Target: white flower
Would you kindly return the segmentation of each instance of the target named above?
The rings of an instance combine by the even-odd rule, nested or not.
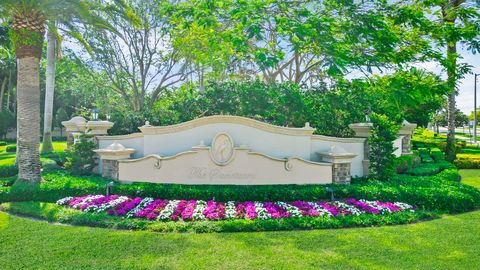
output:
[[[302,217],[302,214],[300,210],[296,207],[292,205],[288,204],[287,203],[278,201],[276,204],[283,208],[293,217]]]
[[[127,218],[129,218],[134,217],[137,212],[143,209],[148,205],[154,201],[154,199],[150,197],[146,197],[133,209],[128,212],[125,216]]]
[[[235,218],[236,216],[236,208],[235,203],[234,201],[230,201],[226,203],[225,210],[225,217],[228,219]]]
[[[357,216],[365,212],[351,205],[346,204],[342,202],[336,201],[334,203],[335,205],[348,211],[353,215],[357,215]]]
[[[85,198],[79,203],[73,206],[73,208],[78,209],[83,205],[88,203],[95,199],[105,197],[102,195],[90,195]]]
[[[263,219],[263,220],[272,218],[271,217],[271,214],[265,209],[263,203],[259,202],[254,202],[255,208],[256,211],[259,219]]]
[[[204,216],[203,212],[206,208],[207,207],[207,203],[206,202],[202,200],[198,200],[195,208],[192,215],[192,218],[196,220],[201,220],[205,219],[205,214]]]
[[[321,215],[319,216],[326,216],[331,217],[333,216],[329,211],[318,204],[314,202],[306,202],[310,205]]]
[[[64,205],[69,201],[74,198],[72,197],[67,197],[57,200],[56,204],[59,205]]]
[[[403,210],[411,210],[409,211],[414,212],[413,207],[413,206],[406,203],[399,202],[395,202],[394,205],[401,208]]]
[[[158,219],[165,220],[169,219],[171,217],[180,201],[178,200],[171,200],[159,214]]]

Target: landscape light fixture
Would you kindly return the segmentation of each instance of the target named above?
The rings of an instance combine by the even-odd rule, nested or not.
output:
[[[99,111],[95,106],[92,110],[92,114],[93,120],[98,120]]]
[[[113,187],[115,183],[112,181],[113,182],[109,182],[106,186],[106,196],[108,196],[112,194],[113,192]]]
[[[334,199],[334,197],[333,188],[331,187],[326,187],[327,194],[328,193],[330,193],[330,198],[333,202]]]

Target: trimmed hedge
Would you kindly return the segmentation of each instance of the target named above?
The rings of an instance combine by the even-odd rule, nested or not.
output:
[[[480,190],[460,183],[457,169],[448,168],[434,176],[395,175],[391,180],[385,182],[369,181],[365,183],[346,185],[328,185],[333,188],[335,197],[340,198],[346,198],[353,197],[359,199],[390,201],[402,201],[430,211],[437,210],[448,212],[462,212],[480,207]],[[155,184],[149,183],[136,183],[134,184],[118,184],[113,187],[113,193],[122,195],[171,199],[193,199],[225,201],[233,200],[238,201],[275,201],[279,200],[284,201],[302,200],[309,201],[331,199],[326,190],[326,185],[268,185],[262,186],[208,185]],[[54,202],[62,197],[92,194],[104,194],[109,180],[94,176],[72,176],[66,171],[57,170],[42,175],[46,182],[37,185],[25,184],[16,184],[11,187],[0,187],[0,202],[15,201],[31,201]]]
[[[18,174],[18,170],[17,166],[13,165],[9,165],[5,166],[0,166],[0,177],[8,177],[13,176],[17,174]]]
[[[198,233],[217,232],[237,232],[260,231],[273,231],[303,229],[321,229],[336,228],[377,226],[410,223],[416,220],[436,217],[437,213],[430,213],[422,211],[410,212],[406,211],[385,215],[378,215],[364,214],[357,216],[341,216],[333,218],[323,217],[310,217],[278,219],[263,220],[259,219],[249,220],[192,221],[188,222],[182,221],[173,221],[167,222],[151,221],[143,219],[126,219],[101,213],[90,213],[60,206],[50,203],[26,202],[19,202],[15,203],[5,203],[0,206],[1,210],[20,215],[44,219],[53,222],[117,229],[138,230],[144,230],[160,232],[194,232]]]
[[[10,152],[11,153],[16,152],[16,145],[10,145],[6,146],[5,150],[6,152]]]
[[[436,163],[423,163],[418,166],[417,167],[406,170],[406,174],[418,176],[433,176],[446,169],[455,169],[455,166],[452,164],[443,160]]]

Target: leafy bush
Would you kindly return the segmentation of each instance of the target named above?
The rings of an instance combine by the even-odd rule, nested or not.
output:
[[[438,148],[432,148],[430,151],[430,156],[437,162],[441,161],[445,159],[445,154]]]
[[[445,136],[423,128],[417,128],[414,135],[412,139],[412,144],[414,149],[425,148],[431,149],[432,148],[437,148],[444,152],[446,148],[446,136]],[[466,147],[466,143],[464,140],[456,139],[455,146],[457,152]]]
[[[18,173],[18,169],[17,166],[13,165],[7,165],[5,166],[0,166],[0,177],[8,177],[16,175]]]
[[[385,180],[389,178],[394,172],[394,163],[395,157],[394,153],[395,149],[392,142],[397,138],[399,127],[396,123],[388,119],[387,116],[373,113],[371,114],[371,118],[373,125],[371,129],[371,133],[368,139],[368,143],[370,148],[370,152],[369,157],[370,161],[369,170],[369,176],[374,179]]]
[[[6,146],[7,144],[8,143],[4,141],[0,141],[0,146]]]
[[[65,166],[70,169],[73,174],[83,175],[87,175],[92,174],[92,170],[96,165],[95,153],[92,151],[97,148],[97,144],[94,139],[92,135],[81,135],[78,142],[75,143],[67,153]]]
[[[340,216],[335,218],[321,217],[311,217],[280,219],[260,220],[262,219],[246,220],[199,221],[191,222],[174,221],[172,222],[158,222],[141,219],[126,219],[101,213],[93,213],[83,212],[49,203],[22,202],[18,203],[9,203],[0,205],[1,210],[32,217],[45,219],[51,222],[57,222],[76,225],[83,225],[95,227],[102,227],[116,229],[139,230],[146,230],[160,232],[194,232],[198,233],[217,232],[236,232],[259,231],[274,231],[298,229],[317,229],[351,227],[365,227],[409,223],[416,220],[435,217],[436,214],[422,211],[410,212],[406,211],[385,215],[373,215],[365,214],[357,216]]]
[[[411,169],[416,167],[421,164],[421,160],[419,156],[415,154],[411,154],[413,155],[404,155],[396,158],[394,162],[395,164],[396,172],[400,174],[406,173],[405,172],[409,169]]]
[[[415,168],[408,169],[405,173],[407,174],[419,176],[431,176],[436,174],[445,169],[450,168],[455,168],[455,166],[450,163],[445,161],[442,161],[438,163],[423,163],[417,167]]]
[[[480,159],[467,158],[463,157],[458,157],[452,162],[460,169],[480,169]]]
[[[7,145],[5,149],[6,152],[16,152],[16,145]]]
[[[347,198],[352,197],[361,199],[405,202],[426,210],[436,210],[448,212],[462,212],[480,207],[480,191],[472,187],[459,183],[458,171],[453,168],[448,168],[433,176],[394,175],[387,182],[371,181],[364,183],[345,185],[328,185],[333,187],[335,198]],[[194,199],[226,201],[230,200],[241,201],[284,201],[303,200],[310,201],[330,199],[330,195],[326,190],[326,185],[275,185],[247,186],[225,185],[194,185],[136,183],[132,184],[118,184],[113,186],[113,193],[128,196],[152,197],[170,199]],[[16,184],[11,188],[7,187],[0,187],[0,202],[13,201],[32,201],[54,202],[59,199],[68,196],[77,196],[89,194],[104,194],[109,180],[95,176],[76,176],[65,171],[60,170],[45,173],[43,177],[46,181],[33,188],[24,185]]]

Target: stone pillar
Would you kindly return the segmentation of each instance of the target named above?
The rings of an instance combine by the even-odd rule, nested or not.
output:
[[[107,121],[88,121],[86,124],[86,126],[87,134],[96,135],[106,135],[109,133],[107,132],[114,124],[114,123]]]
[[[129,159],[131,154],[135,152],[135,149],[127,148],[120,144],[116,142],[104,149],[98,149],[93,151],[99,155],[101,162],[101,171],[102,177],[118,180],[119,178],[119,160]]]
[[[362,160],[364,177],[365,175],[366,177],[369,173],[369,166],[370,162],[369,158],[370,154],[370,147],[368,144],[368,136],[369,138],[371,131],[371,127],[374,125],[371,123],[353,123],[355,124],[350,124],[349,126],[355,133],[355,137],[361,138],[365,138],[364,147],[364,159]]]
[[[67,149],[69,149],[74,143],[74,133],[81,133],[81,134],[85,133],[86,123],[86,119],[82,117],[78,116],[77,116],[67,121],[63,121],[62,124],[66,129],[67,139]]]
[[[411,142],[412,136],[417,125],[415,124],[410,123],[405,120],[404,120],[398,134],[403,137],[402,142],[402,155],[408,155],[412,154],[411,149]]]
[[[328,152],[322,152],[318,153],[322,161],[332,163],[332,183],[337,184],[350,184],[351,180],[351,165],[353,158],[358,155],[352,153],[348,153],[345,149],[337,146],[332,146]]]

